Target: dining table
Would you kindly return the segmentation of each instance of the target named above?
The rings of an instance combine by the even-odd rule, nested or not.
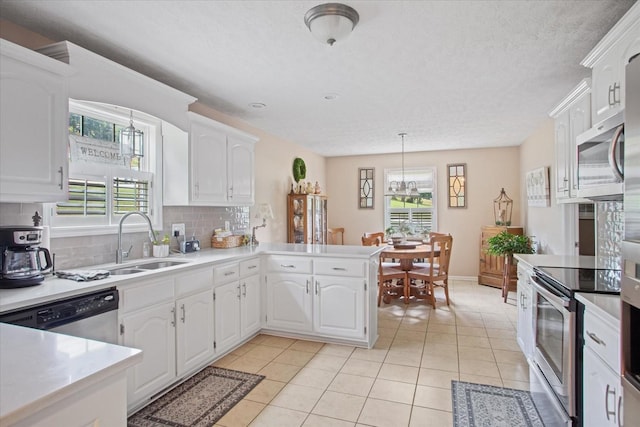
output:
[[[429,243],[421,242],[402,242],[397,244],[388,244],[381,252],[381,257],[395,259],[399,260],[401,269],[405,271],[411,271],[413,268],[413,264],[414,260],[428,258],[431,252],[431,246]],[[434,257],[439,257],[439,248],[436,247],[434,253]]]

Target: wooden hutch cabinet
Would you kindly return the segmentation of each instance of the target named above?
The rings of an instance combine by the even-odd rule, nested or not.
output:
[[[481,232],[478,284],[487,285],[494,287],[501,288],[504,268],[504,257],[491,255],[486,252],[488,244],[487,241],[490,237],[494,236],[505,230],[511,234],[520,235],[524,234],[523,227],[501,226],[483,226]],[[517,279],[516,265],[511,265],[511,285],[515,286]]]
[[[316,194],[288,194],[287,201],[287,229],[288,243],[327,244],[327,196]]]

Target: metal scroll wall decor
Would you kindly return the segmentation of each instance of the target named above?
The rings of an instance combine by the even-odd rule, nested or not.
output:
[[[359,168],[359,208],[364,209],[374,209],[374,168]]]
[[[466,164],[447,164],[448,176],[448,206],[452,208],[466,208]]]

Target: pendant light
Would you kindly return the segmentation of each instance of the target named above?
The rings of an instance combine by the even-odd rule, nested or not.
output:
[[[120,130],[120,154],[125,160],[125,164],[129,164],[127,160],[135,157],[144,157],[144,135],[142,131],[134,127],[133,122],[133,114],[131,109],[130,111],[130,125]]]
[[[402,181],[389,181],[388,194],[386,195],[393,196],[399,196],[403,199],[408,196],[414,197],[419,195],[418,191],[416,181],[406,181],[405,178],[404,155],[404,139],[407,134],[403,132],[398,134],[402,140]]]
[[[356,10],[346,5],[338,3],[326,3],[314,7],[307,12],[304,18],[305,23],[314,37],[323,43],[327,43],[331,46],[338,41],[340,41],[348,36],[356,26],[359,20],[359,15]]]

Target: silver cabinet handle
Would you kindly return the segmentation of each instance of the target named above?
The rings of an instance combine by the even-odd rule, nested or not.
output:
[[[183,303],[181,306],[182,315],[181,319],[182,323],[185,323],[186,313],[185,309],[185,305]]]
[[[618,427],[622,427],[621,415],[622,405],[622,396],[619,396],[618,399],[617,417],[617,421]]]
[[[199,197],[199,183],[195,183],[194,187],[195,191],[195,196],[196,198]]]
[[[60,182],[59,187],[62,191],[64,187],[64,168],[61,166],[60,165],[58,172],[60,175]]]
[[[172,319],[171,321],[171,325],[175,327],[176,323],[176,313],[175,308],[174,306],[171,310]]]
[[[318,295],[319,289],[319,283],[316,279],[315,284],[315,294]]]
[[[608,104],[609,106],[613,106],[615,104],[615,100],[614,87],[611,85],[609,85],[608,90]]]
[[[251,270],[257,268],[257,265],[250,265],[252,266],[248,266],[247,269]]]
[[[610,146],[608,154],[609,159],[609,163],[614,173],[620,182],[624,180],[623,170],[616,157],[616,151],[620,141],[622,135],[624,131],[624,125],[620,125],[616,130],[614,135],[612,139],[612,143]]]
[[[306,282],[306,293],[309,294],[309,290],[310,282],[308,279]]]
[[[347,269],[346,268],[338,267],[333,267],[333,270],[338,271],[347,271]]]
[[[246,291],[247,289],[246,282],[242,284],[243,288],[243,296],[246,297]]]
[[[236,273],[233,271],[227,271],[229,272],[225,272],[224,275],[225,276],[235,275],[234,274]]]
[[[615,389],[611,387],[607,384],[605,392],[605,408],[607,420],[610,420],[609,416],[611,415],[614,417],[614,421],[615,421],[616,413],[615,407],[616,401],[616,393]],[[613,396],[614,408],[613,412],[609,410],[609,395],[612,394]]]
[[[285,268],[291,268],[295,269],[295,265],[290,264],[288,265],[280,264],[280,267]]]
[[[239,284],[237,286],[237,298],[240,299],[241,299],[241,288]]]
[[[621,102],[619,95],[620,91],[620,84],[619,82],[615,82],[613,86],[613,105],[618,104],[622,103]]]
[[[586,331],[587,336],[593,340],[595,342],[600,345],[602,345],[606,347],[606,342],[605,342],[601,339],[594,333],[589,331]]]

